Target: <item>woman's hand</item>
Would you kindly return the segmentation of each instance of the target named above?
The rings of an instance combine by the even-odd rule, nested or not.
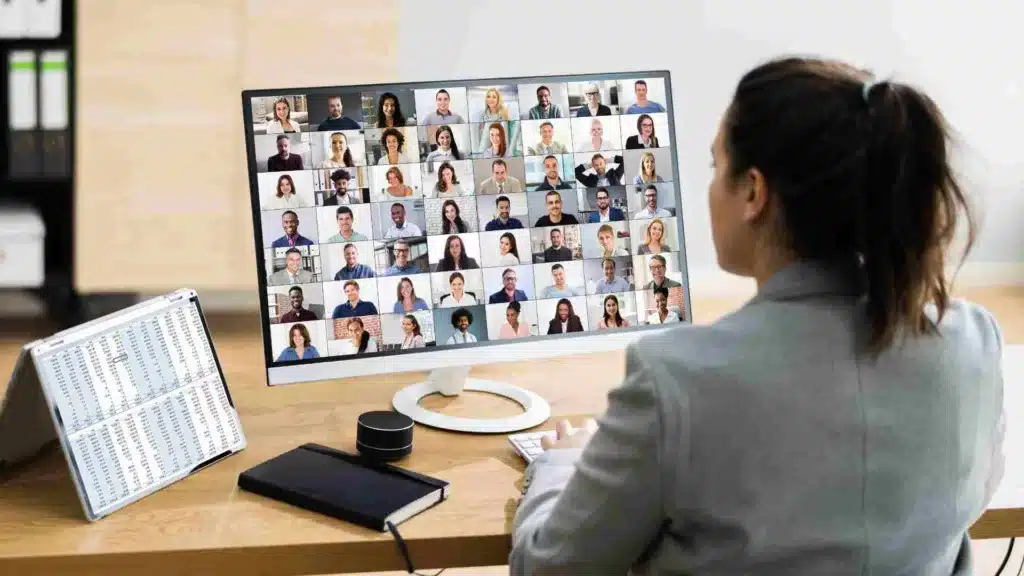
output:
[[[584,447],[587,442],[597,429],[597,422],[593,419],[587,419],[584,423],[583,427],[574,429],[568,420],[562,420],[556,426],[556,437],[548,435],[541,438],[541,445],[544,450],[555,449],[578,448]]]

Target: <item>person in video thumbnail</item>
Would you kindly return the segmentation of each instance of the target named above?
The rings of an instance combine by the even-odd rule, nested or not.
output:
[[[607,188],[601,186],[596,193],[596,202],[598,210],[589,214],[588,223],[594,223],[620,221],[625,221],[625,215],[621,209],[611,206],[610,203],[611,198]]]
[[[314,245],[313,241],[303,236],[298,233],[299,219],[297,215],[294,211],[288,210],[282,214],[282,227],[284,232],[284,236],[280,237],[272,242],[271,247],[278,248]]]
[[[437,182],[431,189],[427,197],[436,198],[449,198],[463,196],[464,192],[457,177],[454,167],[449,162],[444,162],[437,168]]]
[[[561,264],[555,264],[551,269],[553,284],[545,287],[541,292],[540,298],[560,298],[577,296],[581,296],[584,294],[575,288],[568,285],[566,281],[565,270]]]
[[[292,120],[290,114],[291,110],[291,106],[286,98],[282,97],[275,102],[274,106],[273,119],[267,123],[266,132],[268,134],[297,133],[301,132],[299,123]]]
[[[540,155],[563,154],[571,152],[566,146],[559,142],[553,140],[554,132],[554,124],[548,121],[542,123],[539,128],[540,141],[528,148],[529,155]]]
[[[451,234],[464,233],[468,231],[468,227],[461,217],[461,212],[459,206],[454,200],[448,199],[444,203],[442,207],[442,234]]]
[[[496,158],[505,157],[508,153],[505,128],[503,124],[499,122],[494,122],[487,128],[487,147],[478,156],[482,158]]]
[[[289,346],[284,349],[277,358],[277,362],[293,361],[317,358],[321,357],[316,347],[311,344],[310,333],[304,324],[295,324],[289,330]]]
[[[278,177],[275,194],[268,203],[267,208],[271,209],[307,207],[307,202],[296,193],[294,181],[290,175],[284,174]]]
[[[512,266],[517,265],[521,262],[518,250],[517,241],[515,235],[510,232],[504,232],[499,239],[499,260],[498,264],[504,266]]]
[[[539,119],[562,118],[565,116],[559,105],[552,102],[550,89],[546,86],[541,85],[536,89],[536,96],[538,104],[529,110],[529,120]]]
[[[611,111],[609,107],[601,103],[601,96],[599,88],[596,84],[589,84],[585,89],[584,93],[586,100],[586,104],[577,110],[577,117],[603,116],[607,116],[611,115]]]
[[[652,279],[644,288],[650,290],[655,290],[662,287],[668,288],[681,287],[680,283],[665,276],[667,266],[666,259],[660,255],[653,255],[648,264]]]
[[[406,349],[421,348],[425,347],[425,343],[419,322],[415,316],[411,314],[407,314],[402,318],[401,325],[403,333],[403,339],[400,349]]]
[[[556,225],[569,225],[578,224],[578,221],[573,214],[562,213],[563,204],[561,194],[556,191],[552,190],[547,192],[545,199],[547,214],[539,218],[535,223],[535,227],[544,227]]]
[[[598,294],[602,294],[628,291],[631,285],[622,277],[616,275],[616,262],[612,259],[605,259],[602,261],[603,277],[596,282],[595,291]]]
[[[554,155],[549,155],[543,159],[543,167],[545,176],[544,180],[535,190],[540,191],[566,189],[572,189],[573,185],[562,180],[559,174],[559,167],[558,160]]]
[[[624,170],[624,166],[621,155],[617,155],[613,157],[612,162],[617,167],[609,169],[607,160],[601,153],[595,153],[589,163],[578,165],[575,170],[575,174],[578,181],[586,187],[612,186],[621,184]]]
[[[354,163],[351,151],[347,145],[347,137],[342,132],[336,132],[330,135],[330,140],[331,156],[321,162],[320,167],[324,169],[347,168],[353,167]]]
[[[562,230],[558,228],[554,228],[549,233],[551,244],[543,253],[545,262],[556,262],[569,261],[573,259],[573,255],[572,250],[563,244],[563,235]]]
[[[677,323],[681,321],[680,317],[675,311],[668,308],[669,291],[667,287],[662,286],[653,290],[656,308],[655,313],[648,318],[649,324],[658,324]]]
[[[636,80],[634,87],[635,97],[635,103],[629,106],[626,111],[626,114],[653,113],[665,112],[665,107],[661,104],[647,99],[648,86],[645,80]]]
[[[334,194],[324,199],[323,205],[346,205],[363,203],[359,196],[358,192],[350,193],[349,184],[351,177],[350,173],[343,169],[333,171],[330,177],[335,190]]]
[[[473,269],[479,268],[479,265],[474,258],[469,257],[466,253],[462,238],[456,235],[452,235],[447,238],[444,251],[444,255],[437,265],[437,271],[451,271]]]
[[[497,197],[496,202],[497,216],[486,224],[485,231],[491,231],[513,229],[523,229],[522,222],[516,218],[510,217],[511,203],[509,198],[505,195]]]
[[[590,123],[590,128],[589,132],[590,138],[585,140],[581,138],[577,142],[576,152],[598,152],[604,150],[612,150],[620,148],[612,142],[603,138],[604,132],[603,124],[600,119],[594,118]]]
[[[497,292],[489,296],[488,304],[494,304],[527,300],[527,296],[525,292],[517,288],[517,274],[515,269],[508,268],[503,271],[502,278],[503,288]]]
[[[400,203],[394,203],[390,208],[390,214],[393,224],[389,228],[385,234],[385,240],[391,240],[399,238],[405,238],[418,237],[423,235],[422,230],[414,223],[406,220],[406,209],[404,205]]]
[[[608,224],[604,224],[597,230],[597,239],[602,251],[602,258],[609,258],[619,256],[627,256],[630,254],[623,248],[616,246],[615,241],[615,230]]]
[[[465,122],[461,116],[450,109],[451,100],[449,92],[444,89],[440,89],[435,95],[436,110],[430,113],[424,118],[422,123],[426,125],[461,124]]]
[[[389,92],[385,92],[379,97],[376,117],[377,121],[376,127],[381,128],[400,127],[406,125],[407,121],[402,112],[398,97]]]
[[[473,321],[473,314],[466,308],[458,308],[451,314],[451,323],[455,330],[445,343],[449,345],[455,344],[470,343],[478,342],[476,336],[468,331]]]
[[[671,213],[666,209],[658,207],[658,188],[654,185],[649,183],[644,190],[645,209],[639,211],[634,215],[634,219],[646,219],[658,217],[663,218],[670,217]]]
[[[353,229],[354,215],[350,207],[346,206],[340,206],[336,211],[336,219],[339,232],[326,239],[328,243],[368,241],[366,236],[357,232]]]
[[[562,298],[557,303],[555,316],[549,323],[547,334],[557,334],[584,331],[581,319],[575,313],[571,301],[566,298]]]
[[[506,310],[506,322],[500,327],[499,336],[500,339],[509,339],[530,336],[530,326],[526,323],[520,321],[521,305],[518,301],[513,301],[508,303]]]
[[[397,287],[396,294],[396,301],[393,307],[393,312],[397,314],[406,313],[422,310],[427,310],[429,307],[425,301],[416,295],[415,288],[410,278],[404,277],[400,281]]]
[[[500,158],[494,160],[491,166],[492,172],[492,176],[481,183],[479,193],[483,195],[519,193],[523,191],[522,183],[516,178],[508,175],[508,168],[506,162]]]
[[[436,130],[435,135],[435,139],[437,143],[437,148],[428,154],[425,161],[431,167],[438,162],[447,162],[463,159],[463,154],[460,152],[451,127],[447,125],[441,125]]]
[[[378,351],[376,338],[372,337],[365,329],[363,321],[359,318],[351,318],[348,322],[347,326],[349,333],[349,337],[350,343],[356,354],[370,353]]]
[[[492,87],[486,90],[485,95],[485,108],[481,114],[479,122],[509,121],[510,120],[508,107],[504,104],[502,93],[496,88]]]
[[[465,291],[465,278],[460,272],[453,272],[449,277],[449,281],[450,291],[439,299],[439,307],[443,308],[476,305],[478,302],[475,295]]]
[[[277,286],[282,285],[292,285],[309,283],[313,281],[313,274],[311,271],[301,268],[302,260],[302,253],[296,248],[291,248],[285,252],[286,267],[271,274],[269,280],[269,284]]]
[[[358,248],[353,244],[350,243],[345,245],[343,249],[345,262],[345,266],[340,269],[333,278],[336,281],[371,278],[376,277],[372,268],[364,264],[358,263]]]
[[[318,125],[318,131],[343,130],[357,130],[361,128],[357,122],[343,115],[343,106],[340,96],[333,95],[328,97],[327,104],[327,117]]]
[[[405,137],[403,133],[396,128],[389,128],[384,130],[380,140],[381,148],[383,152],[382,156],[377,160],[377,165],[395,165],[400,163],[402,154],[405,146]]]
[[[394,258],[394,264],[386,272],[385,276],[393,276],[403,274],[413,274],[421,272],[420,266],[414,261],[410,261],[410,245],[406,242],[400,240],[394,244],[393,248]]]
[[[637,124],[638,135],[628,137],[625,144],[625,149],[634,149],[655,148],[659,147],[658,137],[655,134],[655,130],[653,118],[647,114],[642,114],[638,117]]]
[[[377,315],[377,308],[372,302],[360,300],[360,287],[358,282],[354,280],[349,280],[344,283],[343,288],[346,297],[346,301],[336,306],[332,313],[332,319],[345,318],[372,315]]]
[[[602,329],[621,328],[630,327],[631,323],[626,319],[621,316],[619,306],[618,298],[614,295],[607,295],[603,302],[603,318],[598,322],[597,329]]]
[[[316,314],[309,309],[303,308],[304,296],[302,288],[298,286],[293,286],[288,290],[288,295],[291,308],[286,312],[280,315],[279,320],[280,323],[287,323],[317,320]]]
[[[665,226],[663,221],[656,217],[651,219],[645,231],[644,241],[637,248],[637,254],[659,254],[670,250],[665,241]]]
[[[268,172],[296,170],[303,170],[303,162],[302,157],[296,154],[291,154],[290,147],[290,138],[286,135],[282,134],[277,136],[276,143],[278,153],[268,158],[267,163],[267,168]]]
[[[651,183],[659,183],[664,182],[664,178],[657,174],[655,157],[653,153],[649,152],[644,152],[641,157],[637,175],[636,174],[633,184],[640,186]]]

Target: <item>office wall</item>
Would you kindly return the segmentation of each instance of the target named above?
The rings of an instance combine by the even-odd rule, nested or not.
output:
[[[805,0],[766,2],[715,0],[645,3],[642,9],[627,10],[619,0],[592,0],[585,4],[522,0],[513,5],[492,0],[422,2],[418,0],[400,0],[398,75],[404,80],[419,80],[655,69],[671,70],[678,156],[682,178],[688,261],[695,291],[718,293],[723,283],[732,287],[731,278],[717,270],[709,225],[706,192],[710,175],[708,150],[721,114],[741,74],[763,59],[782,53],[812,53],[843,58],[924,87],[942,106],[965,145],[958,153],[968,187],[982,206],[982,230],[962,279],[978,282],[1024,280],[1024,227],[1019,224],[1024,209],[1024,159],[1017,140],[1024,129],[1024,88],[1018,62],[1024,43],[1011,27],[1015,21],[1004,13],[1010,3],[994,0],[967,3],[919,0],[846,0],[818,3]],[[529,38],[526,31],[547,25],[542,50],[504,50],[509,41]],[[452,14],[458,13],[458,32],[438,37],[436,30],[452,26]],[[436,58],[437,48],[445,51],[446,58]]]
[[[205,289],[256,291],[255,254],[245,160],[240,91],[246,88],[380,82],[397,79],[397,7],[392,0],[359,3],[356,11],[348,4],[325,0],[285,3],[262,0],[206,0],[202,2],[146,2],[135,0],[92,0],[78,3],[76,207],[76,286],[81,291],[126,290],[157,292],[185,285]]]

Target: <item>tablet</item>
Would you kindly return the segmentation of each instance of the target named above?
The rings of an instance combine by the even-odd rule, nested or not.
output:
[[[231,398],[195,290],[183,289],[139,304],[24,346],[0,411],[0,460],[10,465],[30,457],[51,440],[56,440],[62,449],[86,517],[91,521],[104,517],[223,458],[244,449],[246,442],[237,412]]]

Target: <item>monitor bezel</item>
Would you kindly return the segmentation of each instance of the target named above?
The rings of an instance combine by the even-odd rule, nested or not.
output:
[[[316,381],[376,374],[429,370],[438,367],[514,361],[620,349],[643,335],[665,329],[665,325],[638,325],[609,332],[582,332],[532,337],[524,341],[491,340],[452,347],[444,346],[380,352],[365,356],[331,356],[281,363],[274,363],[270,330],[272,325],[266,314],[269,305],[267,277],[262,234],[261,208],[259,196],[251,98],[284,95],[379,91],[384,89],[409,90],[492,84],[517,84],[599,81],[658,78],[664,81],[669,134],[674,156],[672,168],[680,242],[678,257],[682,279],[685,316],[683,323],[692,324],[692,308],[686,249],[685,221],[679,162],[679,145],[675,128],[676,120],[670,70],[636,70],[636,71],[480,78],[454,78],[432,81],[392,82],[323,86],[246,89],[241,92],[247,170],[259,292],[261,332],[263,337],[263,353],[268,385]],[[556,341],[558,346],[547,346]]]

